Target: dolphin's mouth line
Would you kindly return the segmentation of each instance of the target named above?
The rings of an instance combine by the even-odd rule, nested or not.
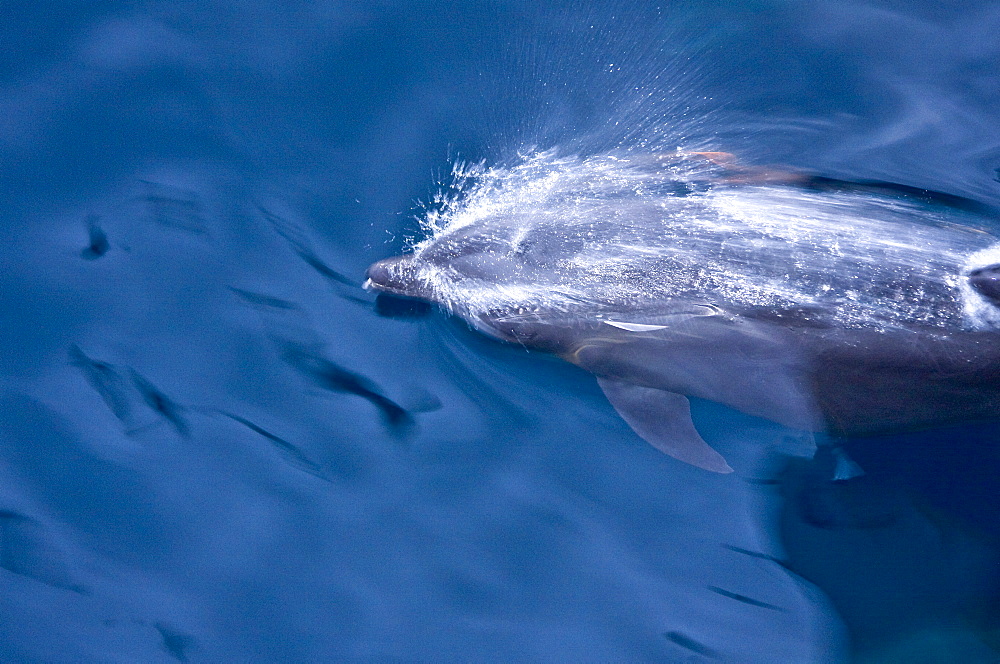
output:
[[[370,277],[361,284],[363,289],[380,293],[384,293],[399,297],[406,297],[410,299],[419,299],[406,294],[403,290],[375,282]]]
[[[364,281],[362,285],[363,289],[382,294],[390,295],[394,297],[426,301],[421,298],[414,297],[401,289],[396,288],[375,282],[369,278]]]
[[[362,284],[363,289],[394,298],[415,302],[420,302],[432,305],[439,305],[440,303],[432,297],[420,295],[416,295],[410,290],[395,287],[377,283],[370,279],[366,279]]]

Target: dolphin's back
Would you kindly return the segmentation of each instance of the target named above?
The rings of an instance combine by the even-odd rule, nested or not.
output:
[[[733,311],[809,309],[828,312],[831,324],[848,327],[919,325],[952,327],[964,325],[966,300],[958,284],[971,256],[996,241],[980,229],[983,218],[966,211],[856,191],[818,192],[787,186],[725,188],[653,202],[638,199],[612,212],[619,219],[598,224],[606,233],[598,239],[586,223],[575,230],[592,241],[580,243],[580,250],[567,258],[567,269],[553,273],[560,286],[570,285],[589,293],[594,303],[606,301],[643,306],[658,300],[702,300],[710,295],[712,303]],[[568,230],[562,229],[538,227],[543,236]]]

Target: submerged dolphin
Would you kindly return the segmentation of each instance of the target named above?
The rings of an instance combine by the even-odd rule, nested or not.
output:
[[[438,303],[490,336],[556,354],[594,374],[611,404],[636,433],[674,458],[717,472],[732,471],[724,459],[701,439],[691,420],[687,396],[711,400],[795,428],[856,437],[1000,417],[1000,238],[991,233],[992,210],[965,199],[893,185],[800,177],[728,177],[703,159],[644,156],[561,157],[544,152],[510,168],[467,168],[457,185],[461,195],[441,197],[424,221],[430,236],[406,255],[380,261],[369,268],[367,286],[379,291]]]

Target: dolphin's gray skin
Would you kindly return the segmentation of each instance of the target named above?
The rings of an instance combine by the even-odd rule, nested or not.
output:
[[[438,303],[490,336],[559,355],[594,374],[614,407],[638,434],[673,457],[712,471],[731,472],[725,461],[700,438],[691,421],[687,395],[710,400],[795,428],[853,437],[1000,417],[1000,240],[988,231],[995,218],[974,202],[893,185],[845,183],[821,178],[722,178],[715,167],[695,159],[615,156],[564,159],[545,152],[513,167],[466,171],[462,197],[447,198],[425,219],[430,236],[406,255],[381,261],[368,268],[368,288]]]

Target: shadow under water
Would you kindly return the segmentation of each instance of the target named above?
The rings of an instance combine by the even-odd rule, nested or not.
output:
[[[791,460],[780,475],[779,489],[784,499],[780,531],[790,567],[827,593],[850,630],[854,661],[873,664],[913,662],[990,662],[1000,660],[1000,506],[994,498],[1000,490],[1000,429],[995,425],[969,425],[937,430],[843,441],[844,449],[866,472],[849,480],[831,481],[830,460]]]

